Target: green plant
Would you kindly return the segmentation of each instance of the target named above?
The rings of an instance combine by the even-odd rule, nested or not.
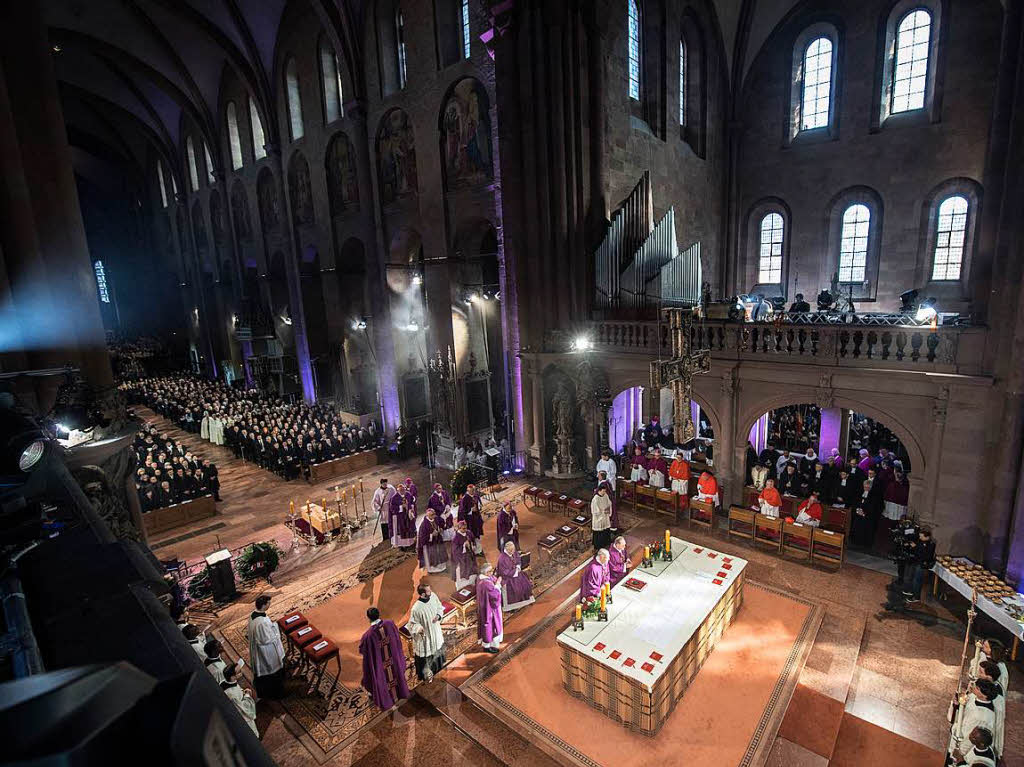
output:
[[[474,477],[471,468],[468,466],[463,466],[456,470],[452,477],[451,484],[451,492],[453,497],[458,497],[464,494],[469,484],[473,483]]]
[[[210,568],[207,566],[190,580],[187,589],[189,597],[194,600],[199,601],[206,599],[212,595],[212,585],[210,579]]]
[[[244,580],[251,580],[263,577],[269,581],[271,575],[278,569],[282,552],[274,541],[251,544],[239,555],[235,563],[237,573]]]

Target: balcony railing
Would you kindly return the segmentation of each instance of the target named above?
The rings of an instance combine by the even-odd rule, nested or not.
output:
[[[747,323],[713,320],[696,325],[691,335],[692,348],[710,348],[713,359],[723,359],[812,364],[830,366],[874,367],[968,374],[980,374],[987,332],[986,328],[950,326],[932,329],[928,326],[824,325]],[[668,326],[656,322],[604,320],[588,323],[589,335],[595,351],[645,355],[664,358],[671,353]]]

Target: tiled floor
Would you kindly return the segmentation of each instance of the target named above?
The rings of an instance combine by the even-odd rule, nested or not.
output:
[[[956,686],[963,639],[961,620],[966,606],[955,596],[947,603],[926,602],[926,609],[940,618],[933,626],[883,612],[889,575],[849,563],[836,574],[727,541],[720,531],[713,536],[677,526],[676,534],[749,559],[748,577],[793,591],[820,602],[827,611],[768,764],[823,766],[834,753],[844,763],[855,738],[864,738],[871,724],[938,751],[944,751],[948,732],[945,716],[949,698]],[[466,659],[454,662],[441,678],[418,688],[413,698],[365,729],[328,761],[340,767],[405,764],[430,765],[549,765],[550,759],[464,698],[456,686],[489,657],[475,652],[467,665]],[[169,427],[174,436],[219,463],[223,498],[216,518],[195,523],[196,530],[220,522],[225,526],[160,548],[158,556],[193,560],[221,546],[233,547],[273,537],[287,550],[292,537],[282,523],[290,501],[323,496],[338,480],[311,485],[304,482],[285,483],[276,476],[235,459],[229,451]],[[364,531],[345,544],[333,543],[288,554],[274,580],[275,593],[290,594],[315,584],[333,572],[359,562],[374,543]],[[281,767],[312,763],[311,754],[277,709],[260,707],[259,725],[265,747]],[[1012,671],[1007,706],[1006,764],[1018,764],[1024,757],[1024,739],[1012,723],[1024,721],[1024,696],[1019,692],[1022,673],[1018,664]],[[415,461],[399,466],[380,467],[363,475],[364,487],[371,489],[379,476],[412,476],[423,494],[429,490],[429,476]],[[217,626],[238,619],[250,606],[235,604],[219,613]],[[187,527],[162,534],[165,541],[190,532]],[[447,473],[439,471],[438,481],[447,481]]]

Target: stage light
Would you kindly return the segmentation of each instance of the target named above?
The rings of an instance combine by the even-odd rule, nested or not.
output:
[[[933,321],[937,316],[937,311],[935,307],[935,298],[928,298],[920,304],[915,315],[915,319],[920,322]]]
[[[7,475],[28,474],[38,466],[45,454],[47,442],[41,430],[31,418],[8,408],[0,410],[0,434],[7,434],[0,446],[0,459],[3,467],[0,473]]]
[[[418,286],[422,284],[423,279],[420,274],[415,274],[412,278],[412,285]]]
[[[589,350],[592,346],[591,340],[585,336],[579,336],[573,341],[572,348],[578,351],[584,351]]]
[[[916,289],[911,289],[900,294],[901,305],[900,312],[902,314],[909,314],[914,312],[914,304],[920,292]]]
[[[367,327],[367,323],[365,319],[358,319],[353,322],[352,326],[354,330],[365,330]]]

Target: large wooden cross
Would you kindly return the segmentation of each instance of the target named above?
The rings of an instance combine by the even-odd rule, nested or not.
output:
[[[666,361],[651,362],[651,388],[656,392],[666,385],[671,387],[674,407],[673,430],[674,441],[678,443],[688,442],[696,437],[696,428],[691,417],[692,384],[693,375],[710,372],[710,349],[691,351],[690,338],[693,321],[693,311],[689,309],[672,308],[664,310],[671,336],[672,358]]]

